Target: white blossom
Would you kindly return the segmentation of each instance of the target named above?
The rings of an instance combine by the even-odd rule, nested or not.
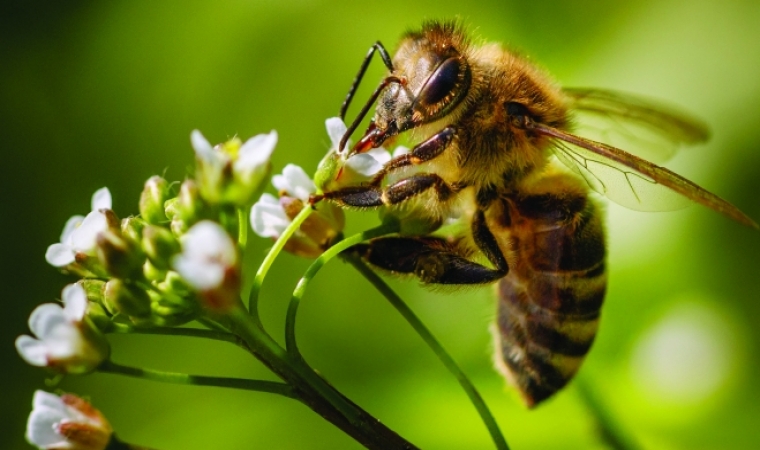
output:
[[[196,177],[202,195],[209,201],[216,203],[232,203],[240,205],[249,204],[250,197],[263,181],[269,169],[269,160],[277,142],[278,136],[274,130],[267,134],[259,134],[242,143],[239,139],[234,138],[225,143],[213,147],[198,129],[191,132],[191,143],[195,151],[197,164]]]
[[[237,269],[238,259],[236,246],[225,230],[217,223],[209,221],[201,221],[190,228],[182,238],[182,253],[176,256],[173,261],[174,268],[192,287],[199,291],[210,291],[221,288],[229,271]]]
[[[59,243],[53,244],[48,247],[45,257],[47,262],[56,267],[64,267],[75,262],[77,253],[80,253],[91,256],[95,255],[96,242],[98,234],[106,230],[108,226],[108,221],[103,211],[112,209],[112,201],[110,191],[105,187],[98,190],[93,194],[91,204],[92,210],[86,217],[79,215],[72,216],[65,224]]]
[[[252,228],[255,233],[262,237],[275,238],[279,237],[291,222],[279,200],[271,194],[264,193],[258,202],[253,205],[250,218]]]
[[[316,185],[301,167],[289,163],[283,170],[282,174],[275,175],[272,179],[272,183],[279,192],[280,198],[266,193],[252,206],[250,220],[252,229],[258,236],[276,239],[280,236],[309,201],[309,197],[316,192]],[[341,209],[323,201],[295,232],[285,245],[284,250],[300,256],[313,258],[322,253],[333,241],[343,229],[345,220]]]
[[[40,305],[33,311],[29,319],[29,328],[36,337],[25,335],[18,337],[15,344],[19,353],[25,361],[34,366],[49,367],[68,373],[86,373],[98,366],[108,355],[108,345],[104,336],[85,318],[88,302],[84,289],[79,284],[71,284],[64,288],[62,294],[63,308],[58,304],[49,303]]]
[[[283,170],[282,174],[276,175],[272,177],[272,183],[277,190],[282,194],[291,197],[299,199],[304,202],[308,201],[310,195],[316,193],[316,187],[314,183],[302,168],[293,164],[287,164]]]
[[[33,398],[33,409],[27,422],[26,438],[31,444],[43,449],[101,450],[105,449],[111,437],[113,431],[111,426],[101,413],[87,402],[80,398],[71,394],[65,394],[60,396],[37,390]]]

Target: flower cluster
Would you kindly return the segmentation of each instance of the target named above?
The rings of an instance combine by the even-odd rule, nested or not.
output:
[[[316,258],[342,238],[345,221],[343,210],[328,201],[310,205],[311,197],[326,191],[369,182],[393,156],[382,148],[351,156],[338,150],[338,144],[347,127],[340,119],[332,118],[325,123],[333,145],[313,178],[300,167],[290,164],[270,180],[278,195],[264,193],[256,200],[270,171],[270,158],[278,139],[275,131],[255,136],[244,142],[236,137],[213,147],[197,129],[190,136],[195,155],[195,175],[175,184],[155,175],[146,181],[138,202],[139,214],[120,219],[114,211],[111,193],[106,187],[97,190],[91,200],[91,211],[86,215],[75,215],[66,222],[59,242],[49,246],[45,256],[48,263],[61,271],[81,278],[63,289],[60,303],[38,305],[29,318],[30,335],[22,335],[15,341],[19,354],[27,363],[65,374],[80,374],[118,366],[110,360],[111,349],[105,335],[111,332],[129,332],[154,327],[174,327],[196,320],[215,329],[213,322],[241,305],[242,267],[248,222],[258,236],[274,239],[291,232],[283,249],[301,257]],[[27,433],[30,442],[43,448],[104,449],[114,437],[110,426],[98,411],[74,395],[57,396],[37,391]],[[301,214],[297,230],[292,222]]]

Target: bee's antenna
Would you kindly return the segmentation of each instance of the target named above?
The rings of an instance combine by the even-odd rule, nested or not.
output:
[[[406,80],[395,76],[388,76],[379,84],[354,121],[348,127],[346,132],[341,139],[338,149],[339,152],[343,151],[349,138],[353,133],[366,115],[381,93],[387,86],[393,83],[398,83],[403,85]]]
[[[362,79],[375,52],[375,51],[379,52],[382,59],[386,67],[392,72],[394,71],[390,56],[381,42],[379,41],[372,45],[364,59],[360,68],[340,109],[340,118],[344,121],[347,110]]]

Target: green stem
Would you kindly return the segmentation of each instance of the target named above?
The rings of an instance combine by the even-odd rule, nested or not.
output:
[[[330,260],[345,250],[355,245],[367,240],[384,235],[398,232],[398,226],[396,222],[393,222],[353,235],[335,244],[327,250],[312,263],[298,283],[292,295],[287,311],[285,327],[285,335],[286,349],[291,355],[300,357],[295,336],[295,327],[297,311],[303,296],[309,283],[316,275],[321,268]]]
[[[296,398],[292,387],[284,383],[271,381],[205,376],[163,371],[121,365],[106,359],[99,367],[97,371],[134,377],[154,381],[177,384],[224,387],[279,394],[291,398]]]
[[[613,449],[618,450],[633,450],[638,448],[631,440],[622,433],[620,429],[616,426],[612,417],[605,409],[584,377],[578,377],[575,382],[581,397],[585,405],[592,415],[596,423],[596,426],[602,440]]]
[[[453,359],[414,313],[406,304],[389,286],[356,255],[346,254],[344,258],[352,264],[379,291],[406,320],[431,349],[448,370],[457,380],[472,402],[488,430],[497,449],[508,450],[508,445],[490,411],[478,391]]]
[[[201,338],[215,340],[232,343],[244,349],[249,350],[244,341],[239,337],[229,332],[213,330],[207,330],[194,328],[144,327],[135,327],[122,324],[112,323],[107,332],[119,334],[135,334],[156,335],[181,336]]]
[[[248,233],[249,224],[248,226],[248,216],[244,208],[237,208],[238,222],[238,244],[241,251],[245,250],[247,245]]]
[[[260,290],[264,280],[272,264],[294,232],[299,228],[301,224],[312,213],[312,208],[307,205],[302,210],[293,220],[288,227],[284,230],[266,256],[259,268],[253,281],[249,295],[249,302],[248,309],[251,315],[258,319],[258,299]]]

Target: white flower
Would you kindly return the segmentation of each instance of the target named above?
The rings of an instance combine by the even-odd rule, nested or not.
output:
[[[85,318],[88,302],[84,289],[80,285],[72,284],[63,288],[62,297],[64,307],[51,303],[39,305],[32,313],[29,319],[29,327],[36,338],[26,335],[18,337],[15,344],[20,355],[31,365],[52,368],[67,373],[86,373],[97,367],[108,355],[108,344],[104,336]]]
[[[96,242],[98,234],[108,229],[108,222],[103,210],[110,210],[112,206],[111,193],[105,186],[94,193],[91,201],[92,211],[85,217],[78,215],[71,217],[65,224],[60,243],[53,244],[48,247],[45,257],[47,262],[56,267],[63,267],[75,262],[77,252],[91,256],[95,255]]]
[[[258,202],[253,205],[250,218],[252,228],[255,233],[262,237],[276,238],[280,236],[290,223],[291,219],[287,215],[283,207],[277,198],[270,194],[264,193]]]
[[[331,150],[319,166],[332,173],[319,175],[321,189],[325,191],[337,190],[342,187],[358,185],[371,180],[390,159],[409,152],[407,147],[399,146],[392,154],[382,147],[372,149],[366,152],[355,154],[347,158],[350,141],[342,152],[337,151],[339,143],[347,128],[343,121],[337,117],[326,119],[326,128],[331,141]]]
[[[198,291],[207,302],[210,307],[219,308],[231,305],[239,293],[240,280],[237,249],[236,245],[227,233],[219,224],[209,221],[201,221],[191,227],[181,240],[182,248],[182,253],[173,258],[173,267],[191,287]]]
[[[281,195],[279,199],[270,194],[264,193],[258,202],[254,204],[251,211],[250,220],[253,231],[259,236],[277,239],[308,202],[310,195],[316,193],[316,186],[302,168],[289,163],[280,175],[275,175],[271,181]],[[283,248],[287,251],[303,257],[316,257],[329,247],[344,227],[344,216],[342,211],[334,205],[323,202],[317,206],[317,210],[307,218]]]
[[[113,432],[112,427],[99,411],[87,402],[80,398],[71,394],[66,394],[59,396],[39,390],[34,393],[33,404],[33,409],[29,417],[27,426],[26,437],[31,444],[43,449],[102,450],[106,448]]]
[[[314,183],[302,168],[293,164],[289,164],[284,167],[282,175],[276,175],[272,177],[272,183],[277,190],[283,195],[299,199],[304,202],[308,201],[310,195],[316,193],[316,187]]]
[[[191,134],[191,142],[196,155],[197,165],[196,176],[201,193],[206,200],[216,203],[232,203],[240,205],[249,204],[250,197],[260,185],[269,170],[269,160],[277,142],[278,136],[274,130],[267,134],[259,134],[249,139],[241,145],[241,140],[234,138],[213,148],[199,130],[194,130]]]

